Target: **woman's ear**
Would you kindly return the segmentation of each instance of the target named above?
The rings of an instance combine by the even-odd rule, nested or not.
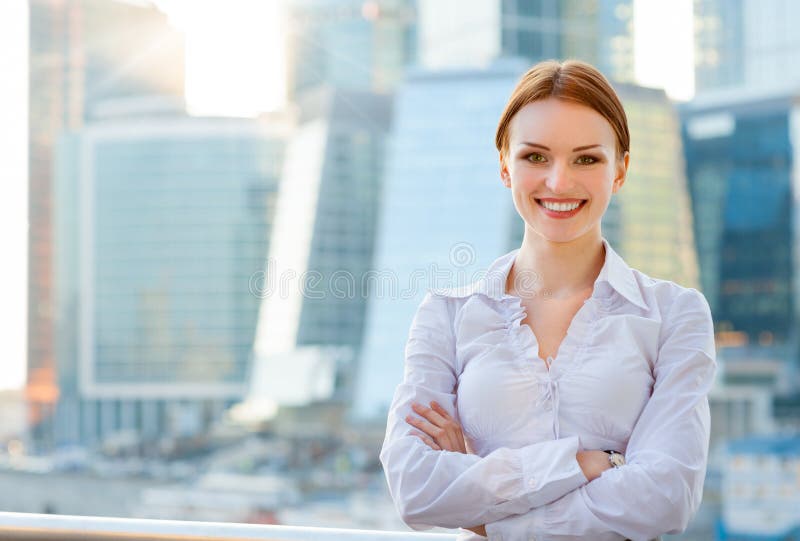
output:
[[[629,167],[630,155],[629,151],[625,151],[621,158],[617,159],[616,174],[612,190],[612,194],[615,194],[623,185],[626,179],[627,171]]]
[[[499,156],[500,168],[500,176],[503,183],[507,188],[511,187],[510,173],[509,172],[506,160],[502,151]]]

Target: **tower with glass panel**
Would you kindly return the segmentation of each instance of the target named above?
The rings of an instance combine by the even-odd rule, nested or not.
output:
[[[121,432],[134,432],[146,442],[165,437],[192,436],[205,431],[226,406],[241,397],[244,390],[259,301],[250,284],[266,258],[287,129],[284,118],[266,117],[257,120],[185,117],[179,109],[164,108],[149,100],[108,103],[103,117],[64,138],[59,146],[57,180],[57,333],[61,395],[57,407],[57,441],[96,444]]]
[[[726,348],[724,357],[765,358],[789,360],[794,357],[797,340],[797,294],[800,289],[796,270],[800,261],[797,244],[798,216],[797,190],[798,138],[800,134],[800,111],[795,94],[743,93],[737,99],[708,95],[700,97],[682,107],[683,133],[687,171],[695,219],[694,225],[700,259],[701,283],[714,315],[720,345]]]
[[[759,89],[763,91],[792,91],[800,85],[800,70],[795,59],[800,55],[800,42],[797,38],[797,22],[800,18],[800,3],[787,1],[764,2],[757,0],[694,0],[695,56],[695,86],[698,94],[716,90],[728,90],[737,91]]]
[[[459,0],[419,0],[419,48],[420,62],[427,67],[468,66],[477,67],[486,65],[496,58],[506,56],[519,56],[531,63],[546,59],[578,58],[594,65],[610,78],[621,81],[634,81],[633,34],[633,0],[616,1],[612,0],[486,0],[464,9]]]
[[[679,117],[676,107],[661,89],[653,89],[630,84],[616,83],[615,88],[625,108],[631,136],[631,160],[625,184],[614,198],[603,220],[603,232],[628,264],[655,278],[671,280],[685,287],[700,288],[698,261],[693,228],[693,216],[683,159],[683,153]]]
[[[75,0],[60,2],[45,0],[29,0],[29,185],[28,322],[26,397],[28,403],[31,434],[35,445],[45,448],[53,445],[53,415],[59,396],[59,366],[63,360],[58,357],[55,330],[55,297],[58,285],[54,282],[55,268],[54,212],[58,205],[54,185],[56,144],[62,131],[79,129],[88,117],[92,104],[109,97],[136,94],[152,94],[182,98],[184,81],[183,72],[184,49],[182,36],[168,24],[167,17],[151,4],[108,0]]]
[[[379,198],[382,190],[384,147],[391,120],[391,96],[326,88],[306,93],[300,104],[301,118],[288,143],[265,274],[258,287],[262,299],[253,354],[254,366],[248,401],[268,401],[277,406],[302,406],[314,401],[345,402],[351,397],[354,359],[361,342],[367,297],[363,291],[373,257]],[[324,389],[319,394],[312,391],[321,385]]]
[[[290,0],[286,3],[288,68],[287,79],[288,96],[291,101],[298,99],[304,93],[321,85],[328,85],[346,89],[384,92],[393,88],[401,79],[405,68],[414,61],[416,54],[416,12],[414,0]]]

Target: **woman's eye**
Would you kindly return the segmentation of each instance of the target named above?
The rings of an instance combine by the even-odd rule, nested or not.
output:
[[[584,165],[590,165],[595,163],[598,161],[595,157],[586,155],[578,158],[578,163]]]
[[[545,160],[544,156],[538,153],[533,153],[529,155],[528,154],[527,159],[528,161],[535,162],[539,163],[545,161]]]

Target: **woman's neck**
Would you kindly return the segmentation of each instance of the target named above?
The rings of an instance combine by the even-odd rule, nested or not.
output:
[[[592,232],[568,242],[552,242],[535,233],[526,230],[522,245],[509,272],[505,289],[511,294],[524,298],[538,297],[562,300],[585,294],[593,289],[594,283],[605,261],[605,252],[600,231]]]

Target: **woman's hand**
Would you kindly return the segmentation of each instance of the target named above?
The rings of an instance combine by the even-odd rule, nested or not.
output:
[[[608,453],[601,450],[592,450],[588,451],[578,451],[576,457],[579,464],[586,478],[591,482],[602,474],[602,472],[612,467],[610,462]]]
[[[462,528],[471,531],[479,535],[484,537],[488,537],[486,532],[485,525],[478,525],[480,526],[476,526],[468,528]]]
[[[460,452],[467,454],[465,441],[459,423],[455,421],[449,413],[436,402],[432,401],[429,408],[416,403],[412,403],[412,410],[426,420],[418,419],[410,415],[406,417],[406,421],[423,432],[422,434],[414,434],[430,447],[435,450],[444,450]],[[484,537],[488,536],[484,525],[477,525],[466,529]]]
[[[424,433],[415,435],[434,450],[442,450],[453,451],[467,454],[465,441],[461,427],[450,415],[447,411],[434,401],[432,401],[429,408],[416,403],[412,403],[412,410],[425,419],[419,419],[410,415],[405,418],[407,422]]]

